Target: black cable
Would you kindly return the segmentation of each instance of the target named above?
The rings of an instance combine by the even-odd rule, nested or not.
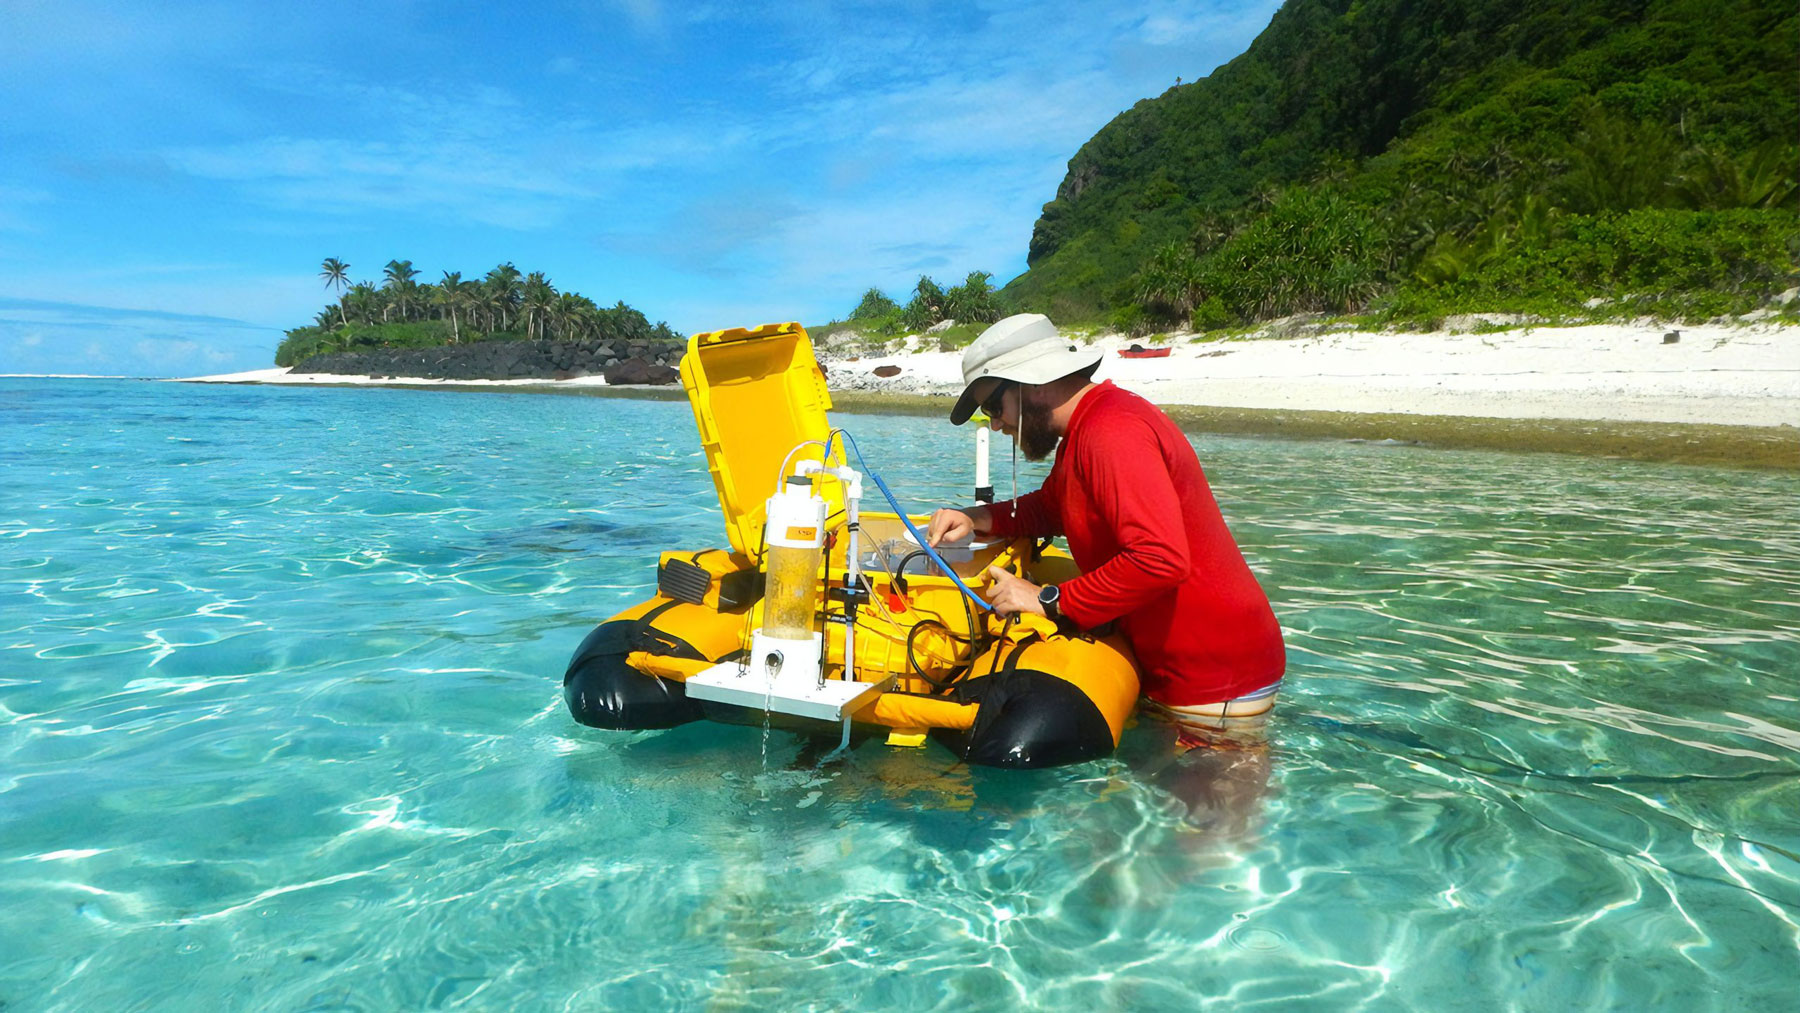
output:
[[[905,644],[905,654],[908,666],[913,674],[941,692],[949,690],[965,676],[973,658],[954,668],[947,679],[940,681],[927,674],[918,664],[913,652],[915,638],[926,626],[934,626],[942,629],[947,637],[967,643],[972,639],[958,636],[946,624],[934,619],[925,619],[915,624],[909,632]]]
[[[1017,618],[1019,614],[1015,612],[1007,616],[998,639],[1002,648],[1005,646],[1006,637]],[[993,663],[988,674],[989,677],[993,676],[997,670],[1003,653],[1002,649],[996,649]]]
[[[977,621],[971,604],[967,596],[960,596],[964,608],[969,636],[970,650],[968,664],[972,665],[979,651],[976,645],[977,633]]]
[[[894,569],[892,576],[893,582],[902,595],[906,593],[907,584],[904,574],[905,568],[914,558],[931,555],[923,548],[913,551],[902,557]]]
[[[906,639],[905,654],[909,670],[924,681],[941,691],[947,690],[965,675],[979,653],[977,625],[972,606],[966,595],[959,595],[965,612],[967,636],[958,635],[940,620],[923,620],[913,626]],[[950,678],[942,683],[926,674],[916,661],[913,651],[916,636],[927,625],[935,626],[943,630],[947,637],[968,646],[966,657],[953,670]],[[907,593],[907,583],[904,575],[906,567],[913,559],[931,554],[921,548],[912,551],[901,558],[893,570],[891,580],[901,594]],[[1010,617],[1005,628],[1010,629],[1011,621]]]

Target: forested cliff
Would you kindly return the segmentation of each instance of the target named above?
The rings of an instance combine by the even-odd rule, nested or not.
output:
[[[1173,88],[1122,113],[1079,149],[1030,239],[1029,270],[1004,289],[1010,302],[1064,319],[1114,318],[1113,323],[1178,322],[1220,326],[1305,310],[1429,315],[1438,308],[1536,310],[1604,302],[1625,311],[1687,315],[1746,310],[1791,281],[1794,265],[1800,33],[1792,0],[1289,0],[1247,51],[1203,80]]]

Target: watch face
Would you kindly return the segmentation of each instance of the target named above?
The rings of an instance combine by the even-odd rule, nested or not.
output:
[[[1053,604],[1058,600],[1060,592],[1057,585],[1049,585],[1040,589],[1038,597],[1040,604],[1048,605]]]

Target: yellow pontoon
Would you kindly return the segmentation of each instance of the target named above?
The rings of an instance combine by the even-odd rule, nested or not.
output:
[[[859,510],[866,475],[828,422],[829,394],[804,328],[790,323],[692,336],[680,369],[724,515],[729,547],[664,551],[658,565],[656,595],[601,623],[580,645],[564,676],[565,699],[578,722],[607,729],[663,729],[699,719],[758,723],[771,713],[827,732],[840,723],[846,742],[853,723],[884,728],[892,744],[919,745],[929,734],[972,763],[1009,767],[1051,767],[1101,756],[1113,751],[1138,694],[1138,671],[1122,638],[1062,630],[1044,618],[1025,614],[1010,622],[988,611],[978,597],[990,564],[1043,584],[1066,580],[1077,571],[1068,555],[1027,542],[928,548],[917,543],[926,518]]]

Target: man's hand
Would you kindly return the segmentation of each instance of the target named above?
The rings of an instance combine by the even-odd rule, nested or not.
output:
[[[927,530],[927,540],[929,545],[934,548],[944,541],[956,541],[971,539],[976,532],[975,518],[969,512],[951,508],[941,508],[932,513]]]
[[[1040,586],[1016,576],[997,566],[990,566],[986,572],[992,583],[985,593],[996,612],[1004,617],[1020,613],[1045,615],[1038,598]]]

